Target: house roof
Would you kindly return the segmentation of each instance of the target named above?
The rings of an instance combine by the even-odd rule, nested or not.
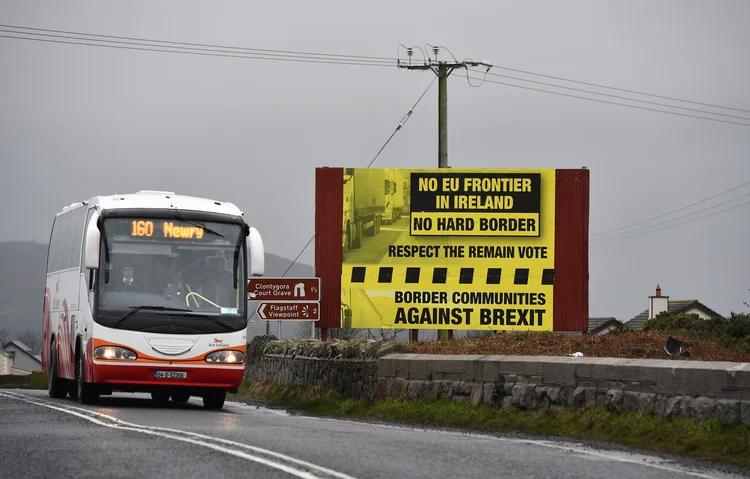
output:
[[[710,316],[715,317],[722,317],[721,315],[706,306],[697,300],[669,300],[668,307],[668,312],[671,314],[678,314],[693,308],[699,309]],[[626,322],[624,326],[631,329],[643,329],[643,325],[648,318],[648,308],[638,315]]]
[[[11,344],[15,346],[23,352],[41,363],[41,355],[34,355],[31,349],[21,341],[13,340],[5,343],[2,347],[2,349],[6,349]]]
[[[610,327],[615,327],[621,325],[622,323],[614,317],[594,317],[590,318],[589,317],[588,330],[589,333],[597,333],[601,331]]]

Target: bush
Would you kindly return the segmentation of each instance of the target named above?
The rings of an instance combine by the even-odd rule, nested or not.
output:
[[[717,342],[726,348],[750,354],[750,314],[732,313],[728,319],[720,318],[702,319],[696,314],[673,314],[662,312],[654,318],[646,321],[643,327],[644,331],[656,331],[676,335],[681,335],[696,339],[712,340]]]
[[[47,390],[47,376],[43,371],[39,370],[33,370],[30,376],[30,389],[38,389]]]
[[[25,387],[28,385],[29,379],[29,375],[0,375],[0,386]]]
[[[258,360],[262,356],[264,347],[270,342],[277,340],[277,338],[273,335],[255,336],[247,345],[247,358],[248,364],[254,360]]]
[[[374,341],[362,339],[321,341],[314,339],[301,339],[299,340],[270,340],[263,343],[262,354],[270,354],[294,357],[298,356],[325,359],[354,359],[369,360],[376,359],[388,354],[405,352],[407,345],[404,341]]]

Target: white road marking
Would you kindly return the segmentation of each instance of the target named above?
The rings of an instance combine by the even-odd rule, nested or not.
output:
[[[718,476],[695,472],[686,469],[659,464],[652,462],[659,459],[653,456],[622,452],[607,452],[583,449],[584,445],[572,442],[566,443],[542,440],[506,438],[483,434],[458,431],[435,430],[409,426],[382,424],[351,420],[303,415],[294,417],[303,417],[307,419],[314,420],[371,426],[389,429],[468,437],[475,439],[501,442],[515,444],[527,444],[570,452],[599,459],[643,466],[705,479],[719,479],[741,476],[723,474]],[[155,428],[135,425],[140,428],[149,428],[154,430],[173,431],[178,431],[182,434],[192,435],[234,445],[251,450],[258,450],[270,455],[313,467],[325,473],[332,474],[341,479],[355,479],[350,476],[333,471],[286,456],[282,454],[243,444],[190,432],[165,428]],[[72,406],[67,406],[85,412],[103,417],[121,424],[129,424],[111,416]],[[18,393],[12,393],[23,397],[34,398]],[[272,410],[261,406],[260,409]],[[251,409],[255,409],[254,405],[248,407]],[[661,460],[663,462],[671,462],[666,460]]]
[[[175,429],[152,426],[144,426],[124,421],[112,416],[97,412],[87,409],[74,406],[67,406],[68,408],[108,419],[117,423],[132,427],[141,428],[156,431],[162,431],[170,433],[184,434],[185,435],[213,441],[237,447],[272,456],[306,467],[314,469],[341,479],[355,479],[354,477],[286,455],[266,449],[221,438],[188,431]]]
[[[258,406],[236,401],[231,401],[227,400],[225,404],[231,405],[231,407],[239,409],[247,409],[266,414],[285,417],[291,417],[292,415],[284,410],[268,408],[263,406]]]
[[[50,404],[44,401],[23,394],[12,392],[0,392],[0,396],[18,400],[44,407],[75,416],[84,419],[101,426],[115,429],[132,431],[175,440],[204,447],[268,466],[303,479],[321,479],[321,477],[305,470],[286,465],[247,453],[215,445],[206,441],[211,441],[233,446],[274,457],[313,470],[317,473],[320,473],[341,479],[355,479],[354,477],[273,451],[233,441],[183,430],[146,426],[119,420],[118,418],[86,409],[68,405],[62,407]],[[107,419],[109,423],[91,416]],[[191,439],[190,437],[199,438],[204,440]]]

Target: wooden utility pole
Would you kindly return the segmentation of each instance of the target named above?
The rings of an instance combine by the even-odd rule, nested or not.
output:
[[[447,126],[448,122],[447,105],[447,80],[451,73],[457,68],[466,68],[470,66],[477,66],[481,65],[485,66],[489,69],[492,65],[487,62],[477,62],[470,60],[466,60],[462,62],[455,61],[451,62],[438,61],[439,47],[432,47],[432,49],[435,59],[429,58],[422,64],[412,64],[411,59],[413,52],[412,48],[407,48],[407,54],[409,58],[409,62],[405,66],[399,59],[398,66],[404,68],[411,70],[432,70],[438,77],[438,168],[449,168],[448,161],[448,150],[447,145],[448,141]],[[453,330],[438,330],[438,339],[453,339]],[[413,341],[418,341],[418,330],[412,329],[410,336]]]
[[[453,68],[449,70],[447,66],[440,65],[437,69],[438,81],[438,168],[448,168],[448,158],[447,143],[448,139],[447,132],[447,79]]]

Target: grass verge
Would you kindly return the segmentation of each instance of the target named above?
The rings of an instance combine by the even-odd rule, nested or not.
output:
[[[232,400],[262,399],[270,405],[299,410],[313,415],[386,421],[403,424],[459,428],[485,432],[517,432],[538,436],[553,436],[589,440],[607,441],[653,452],[677,454],[722,463],[750,467],[750,428],[741,425],[724,426],[715,420],[699,423],[687,418],[669,420],[645,411],[634,413],[615,413],[599,407],[568,408],[557,411],[543,410],[530,412],[509,408],[494,408],[484,405],[475,407],[468,403],[448,400],[405,400],[389,399],[371,404],[365,400],[346,399],[334,392],[318,386],[285,386],[266,383],[242,384],[238,393],[230,396]]]

